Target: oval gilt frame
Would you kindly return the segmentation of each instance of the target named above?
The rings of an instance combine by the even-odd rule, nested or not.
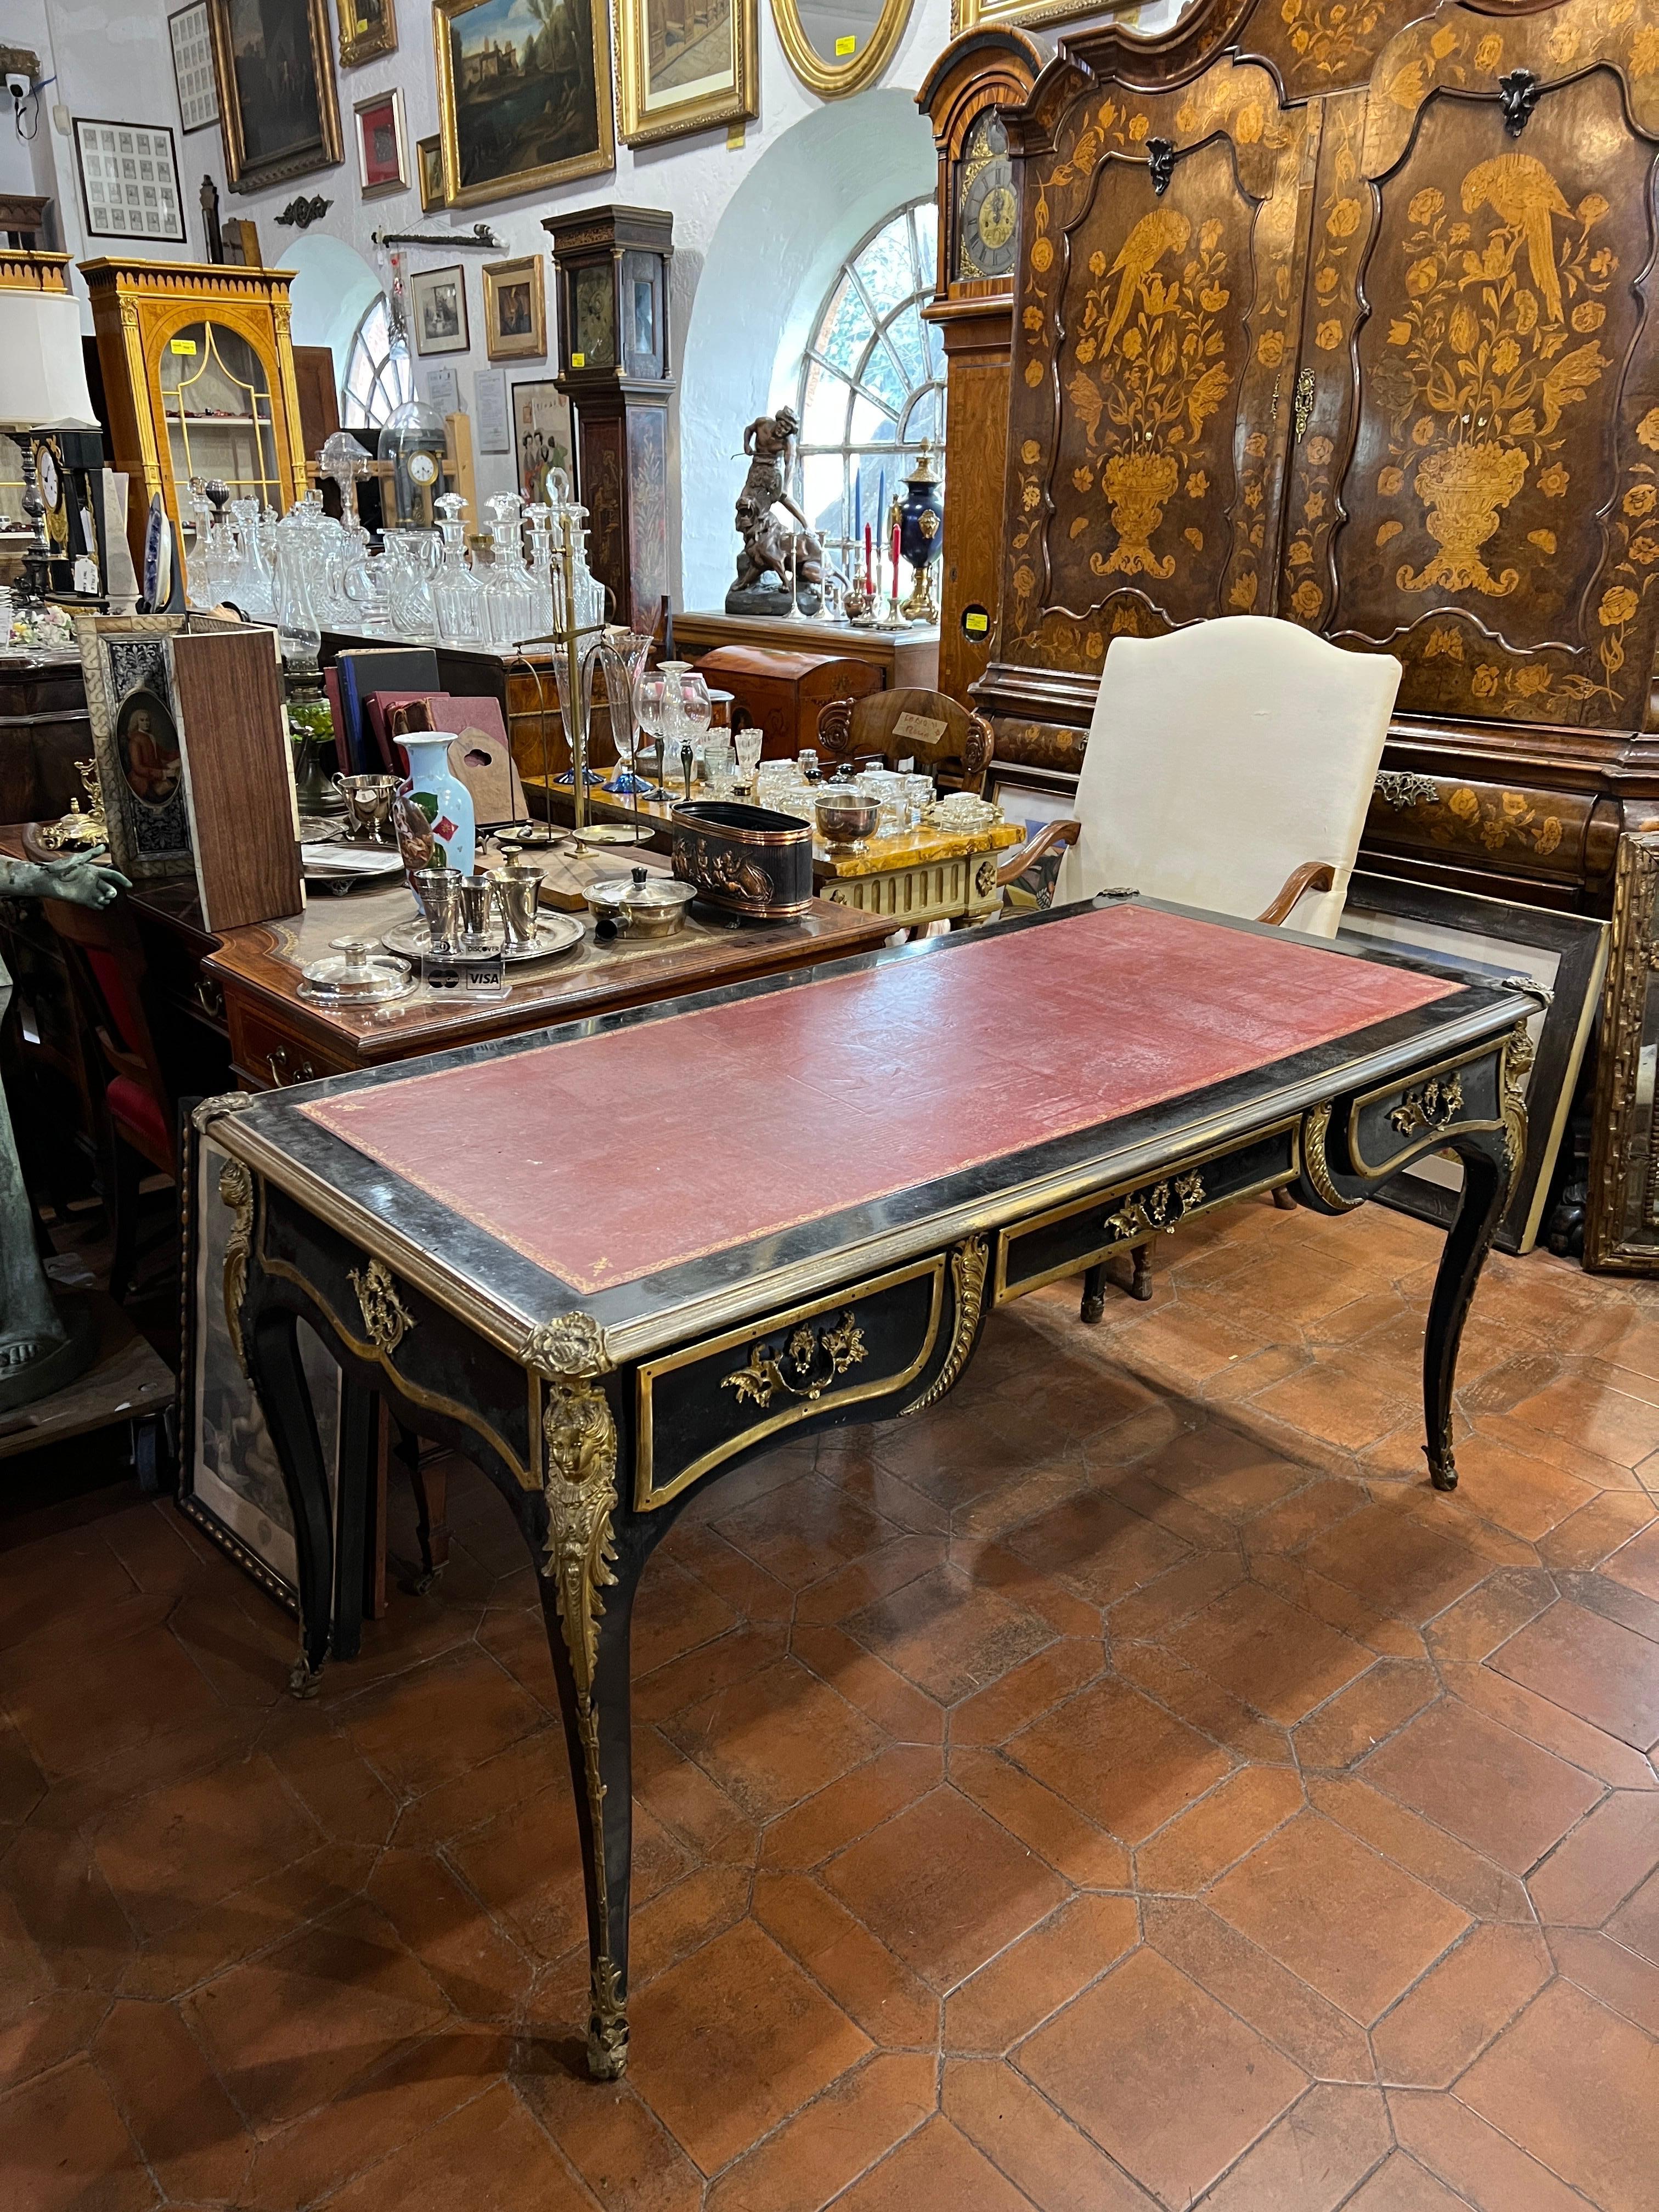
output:
[[[915,0],[884,0],[883,11],[866,47],[842,64],[825,63],[812,46],[800,23],[794,0],[771,0],[773,20],[787,58],[797,77],[810,89],[826,100],[852,94],[875,81],[885,67],[909,21]]]

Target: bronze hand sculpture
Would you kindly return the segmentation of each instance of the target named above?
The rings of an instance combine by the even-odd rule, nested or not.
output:
[[[64,1386],[88,1363],[95,1346],[95,1331],[88,1325],[76,1330],[58,1312],[38,1255],[31,1204],[23,1181],[9,1114],[0,1100],[0,1411],[9,1410]],[[76,855],[40,865],[0,856],[0,896],[52,898],[95,908],[108,906],[128,880],[113,868]],[[11,989],[10,976],[0,962],[0,1021],[4,1016]]]

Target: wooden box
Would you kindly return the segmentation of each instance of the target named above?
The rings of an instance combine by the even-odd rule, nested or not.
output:
[[[817,747],[820,710],[833,700],[859,697],[883,688],[881,671],[866,662],[838,653],[738,645],[721,647],[704,655],[696,665],[709,687],[732,692],[733,728],[758,724],[764,734],[763,757],[793,757],[804,747]]]

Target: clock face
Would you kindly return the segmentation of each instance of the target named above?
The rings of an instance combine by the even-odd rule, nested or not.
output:
[[[970,259],[976,275],[986,278],[1005,276],[1012,270],[1014,258],[1017,210],[1011,163],[1006,155],[994,158],[980,169],[966,190],[963,204],[962,227],[964,265]]]
[[[417,485],[428,485],[436,480],[438,471],[436,459],[433,454],[424,452],[416,452],[410,457],[408,466],[410,477]]]
[[[37,449],[37,481],[40,495],[48,512],[55,512],[61,503],[62,485],[56,458],[50,447],[43,446]]]
[[[614,288],[611,267],[607,264],[579,269],[574,275],[574,352],[584,356],[583,365],[589,368],[614,367],[616,361],[614,320]]]

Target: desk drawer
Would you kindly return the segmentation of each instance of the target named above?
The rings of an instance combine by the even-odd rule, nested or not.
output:
[[[1299,1168],[1298,1120],[1292,1119],[1231,1145],[1196,1153],[1150,1180],[1109,1185],[999,1234],[994,1293],[998,1303],[1025,1293],[1142,1243],[1223,1203],[1290,1182]]]
[[[350,1071],[351,1061],[321,1048],[313,1039],[268,1015],[250,1009],[234,991],[226,996],[233,1063],[242,1079],[256,1089],[283,1088]]]
[[[635,1506],[641,1511],[660,1506],[708,1472],[812,1416],[914,1389],[937,1347],[945,1315],[949,1255],[941,1254],[643,1364],[637,1372]]]

